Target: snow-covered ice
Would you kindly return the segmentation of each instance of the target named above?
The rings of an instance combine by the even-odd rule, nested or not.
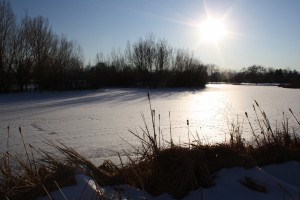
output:
[[[253,111],[252,105],[254,99],[258,101],[271,119],[280,121],[282,117],[282,111],[287,111],[290,107],[298,117],[300,110],[299,102],[300,96],[300,91],[270,86],[245,86],[212,84],[203,89],[107,89],[83,91],[25,93],[0,94],[0,152],[7,151],[7,126],[10,126],[9,151],[22,152],[21,139],[18,132],[19,125],[21,127],[26,144],[30,144],[37,148],[41,147],[47,150],[48,146],[43,143],[46,139],[59,140],[83,154],[96,163],[100,163],[107,158],[117,162],[118,158],[115,152],[124,150],[129,151],[130,147],[123,139],[134,145],[140,144],[128,130],[139,131],[143,123],[141,116],[142,111],[150,124],[150,115],[147,92],[151,95],[152,108],[155,109],[157,128],[159,123],[158,117],[160,113],[160,126],[165,140],[169,140],[169,129],[171,120],[173,142],[187,142],[187,135],[188,129],[185,121],[189,120],[189,129],[193,134],[198,133],[202,141],[210,143],[224,141],[228,132],[228,124],[238,118],[243,121],[245,110],[250,116]],[[243,137],[251,139],[252,134],[247,134],[248,125],[245,121]],[[290,117],[290,127],[294,118]],[[295,130],[300,129],[298,125]],[[169,120],[169,110],[171,115]]]

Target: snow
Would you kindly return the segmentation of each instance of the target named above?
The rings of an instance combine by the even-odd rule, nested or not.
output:
[[[300,110],[299,104],[300,94],[298,90],[285,89],[271,86],[240,86],[232,85],[212,84],[203,89],[130,89],[107,89],[84,91],[51,92],[29,93],[0,94],[0,152],[5,152],[7,148],[7,126],[10,127],[9,151],[22,152],[23,145],[18,132],[19,125],[22,129],[25,143],[46,150],[51,150],[42,142],[46,139],[58,140],[75,149],[96,164],[101,164],[106,158],[118,163],[119,159],[115,152],[130,151],[130,148],[123,139],[127,140],[131,145],[140,145],[139,141],[127,130],[134,130],[144,126],[141,116],[141,111],[145,115],[147,122],[151,122],[147,93],[151,95],[152,108],[156,110],[156,123],[158,129],[158,114],[160,114],[160,125],[164,140],[169,141],[170,125],[171,120],[173,143],[183,143],[188,141],[187,135],[188,129],[186,123],[189,119],[189,129],[193,136],[198,133],[202,142],[207,143],[223,142],[228,135],[228,125],[238,118],[242,123],[245,111],[248,112],[250,118],[254,121],[252,105],[256,99],[272,120],[279,118],[278,123],[282,118],[282,111],[291,108],[298,117]],[[247,134],[248,125],[244,119],[243,132],[243,137],[251,139],[252,134]],[[292,127],[293,120],[291,116],[288,124]],[[172,115],[169,120],[169,110]],[[299,131],[299,125],[294,130]]]
[[[99,190],[101,190],[91,178],[86,176],[82,174],[79,174],[75,175],[75,180],[77,184],[73,186],[67,186],[59,189],[55,191],[51,192],[51,195],[52,199],[58,200],[60,199],[64,200],[66,199],[71,200],[80,199],[93,200],[97,200],[98,195],[99,196],[97,192],[102,192]],[[47,200],[50,198],[46,196],[44,197],[39,197],[35,200]]]
[[[287,164],[282,164],[270,165],[263,167],[263,170],[268,173],[272,175],[276,178],[284,182],[288,183],[297,187],[300,188],[300,163],[295,161],[291,161]]]
[[[261,168],[257,167],[246,169],[239,167],[226,169],[226,167],[215,174],[215,181],[216,185],[210,188],[199,189],[191,192],[184,198],[185,200],[194,199],[216,200],[223,199],[264,200],[300,199],[300,163],[295,161],[291,161],[286,163],[269,165]],[[103,193],[107,195],[108,199],[138,199],[161,200],[173,200],[172,196],[166,193],[155,197],[143,191],[127,185],[99,187],[96,187],[94,182],[89,178],[81,174],[75,176],[77,181],[77,185],[61,188],[62,192],[58,191],[51,192],[51,197],[56,200],[63,200],[65,199],[62,193],[69,199],[78,199],[92,200],[97,199],[97,188]],[[265,188],[267,192],[259,192],[248,188],[241,184],[245,177],[249,177],[257,184]],[[44,200],[49,199],[46,197],[41,197],[36,200]]]

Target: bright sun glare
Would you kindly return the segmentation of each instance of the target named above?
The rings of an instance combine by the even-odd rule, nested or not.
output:
[[[226,35],[226,30],[224,22],[220,19],[208,19],[200,25],[200,29],[201,39],[202,41],[211,42],[217,42]]]

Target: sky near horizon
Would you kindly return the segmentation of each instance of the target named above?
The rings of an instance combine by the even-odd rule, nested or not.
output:
[[[26,15],[34,17],[40,15],[49,19],[49,23],[56,34],[66,35],[68,39],[76,41],[82,47],[85,58],[85,62],[93,64],[97,53],[108,55],[115,49],[124,50],[128,40],[131,44],[144,37],[149,33],[153,33],[157,39],[166,39],[171,47],[188,49],[205,64],[215,64],[222,68],[238,70],[256,64],[262,65],[266,67],[295,69],[300,71],[300,0],[173,0],[89,0],[85,1],[63,0],[9,0],[15,13],[19,18]],[[217,41],[204,41],[201,27],[209,18],[220,20],[226,31]]]

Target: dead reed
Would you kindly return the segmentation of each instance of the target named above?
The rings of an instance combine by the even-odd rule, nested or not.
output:
[[[48,141],[47,144],[58,150],[60,154],[55,156],[52,152],[47,152],[41,149],[36,149],[30,145],[25,144],[24,140],[22,139],[24,150],[26,147],[26,160],[23,159],[22,155],[9,153],[7,150],[0,161],[0,199],[19,200],[26,199],[34,199],[39,196],[47,196],[52,199],[50,192],[56,190],[60,190],[62,187],[76,184],[74,177],[74,174],[82,172],[98,180],[105,180],[106,174],[101,170],[95,166],[89,161],[72,149],[59,142],[56,144],[52,142]],[[35,159],[33,150],[41,155],[40,159]],[[99,193],[99,199],[103,199],[103,195]],[[21,127],[19,133],[22,135]],[[31,150],[31,157],[30,155],[28,150]]]
[[[290,160],[299,160],[300,146],[299,133],[296,133],[295,128],[290,127],[289,122],[289,118],[284,112],[282,116],[281,123],[272,126],[270,121],[267,115],[260,106],[256,100],[253,107],[256,117],[256,122],[259,128],[256,132],[251,128],[255,139],[255,145],[248,145],[247,152],[256,160],[258,165],[265,165],[269,164],[278,163]],[[295,115],[293,113],[291,109],[289,109],[296,122],[299,122]],[[252,124],[246,112],[246,116],[250,125],[252,128]],[[259,112],[256,111],[259,110]]]

